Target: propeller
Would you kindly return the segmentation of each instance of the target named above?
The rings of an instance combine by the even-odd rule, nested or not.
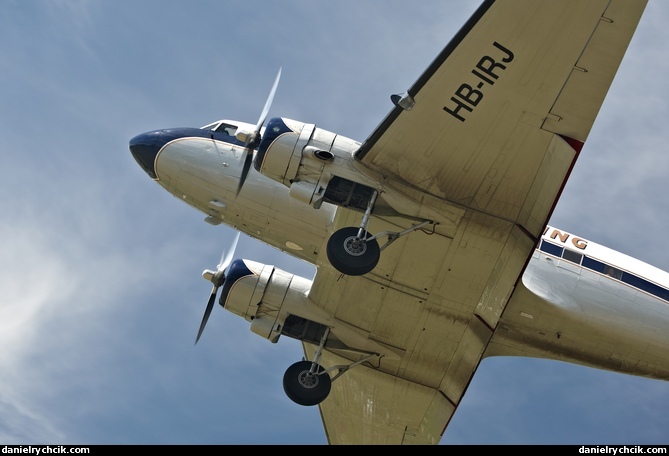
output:
[[[224,251],[222,255],[221,260],[218,265],[216,271],[207,270],[203,271],[202,276],[213,283],[213,287],[196,339],[195,344],[199,341],[213,308],[218,290],[225,283],[225,270],[231,262],[241,233],[238,231],[230,247],[228,248],[227,253]]]
[[[249,172],[253,159],[253,150],[257,147],[260,142],[261,138],[260,132],[265,121],[274,97],[279,81],[281,74],[281,68],[280,68],[262,112],[256,125],[254,132],[249,135],[245,141],[244,162],[242,172],[236,194],[238,196]]]

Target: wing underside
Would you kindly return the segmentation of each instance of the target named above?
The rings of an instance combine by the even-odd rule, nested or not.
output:
[[[372,169],[391,179],[405,182],[439,198],[518,223],[535,236],[543,229],[546,213],[555,201],[559,187],[543,195],[542,172],[561,174],[555,178],[561,183],[569,170],[553,170],[546,161],[556,142],[563,140],[571,146],[560,152],[569,164],[587,137],[645,6],[645,0],[564,0],[545,2],[526,0],[485,2],[408,92],[416,102],[411,110],[395,108],[357,152],[357,157]]]
[[[331,396],[319,406],[330,443],[437,443],[462,398],[520,276],[548,220],[603,101],[643,11],[646,0],[553,0],[545,3],[534,0],[486,0],[408,92],[414,104],[410,109],[394,108],[355,155],[363,165],[387,180],[422,192],[424,204],[437,213],[448,207],[449,222],[404,236],[382,251],[380,262],[372,273],[359,277],[342,276],[327,266],[327,259],[319,258],[320,264],[309,297],[335,318],[332,333],[337,337],[338,325],[352,327],[368,341],[363,351],[327,349],[321,358],[325,367],[358,361],[378,347],[380,355],[348,370],[333,382]],[[411,227],[412,221],[403,217],[371,217],[369,232],[398,232]],[[360,213],[339,207],[332,228],[360,225]],[[305,343],[306,356],[312,360],[315,348]]]

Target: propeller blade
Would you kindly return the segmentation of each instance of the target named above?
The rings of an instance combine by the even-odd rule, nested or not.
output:
[[[231,262],[235,252],[240,236],[241,232],[237,231],[235,237],[227,251],[227,256],[224,251],[224,253],[221,258],[221,262],[219,264],[217,268],[219,271],[223,271],[228,267]]]
[[[224,251],[222,255],[216,271],[205,270],[203,273],[203,277],[213,283],[213,287],[196,339],[195,344],[197,344],[203,332],[214,306],[218,289],[225,283],[225,269],[231,264],[240,236],[241,232],[237,231],[231,244],[226,251]]]
[[[218,288],[218,286],[214,286],[211,293],[200,327],[196,339],[195,344],[197,344],[201,336],[206,325],[214,305]]]
[[[273,85],[262,112],[256,125],[255,131],[253,133],[246,143],[244,152],[245,156],[242,172],[236,193],[236,196],[238,196],[243,186],[253,161],[253,150],[259,143],[261,139],[260,132],[268,114],[271,105],[281,76],[282,68],[280,68],[276,77]]]
[[[282,68],[280,68],[276,77],[273,85],[260,117],[256,126],[255,132],[259,133],[261,129],[273,101],[274,96],[277,89],[281,74]]]
[[[236,192],[236,197],[238,196],[243,186],[251,166],[253,159],[253,155],[250,150],[246,150],[245,153],[244,165],[243,166],[242,171]]]

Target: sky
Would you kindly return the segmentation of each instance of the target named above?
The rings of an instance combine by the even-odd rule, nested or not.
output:
[[[128,151],[128,140],[139,133],[165,127],[198,127],[223,118],[256,123],[279,67],[283,74],[269,114],[303,121],[363,142],[392,107],[389,96],[409,88],[478,6],[479,0],[340,0],[333,2],[306,0],[261,1],[197,0],[2,0],[0,20],[0,405],[0,444],[129,444],[322,445],[327,443],[317,408],[295,405],[282,392],[283,371],[303,356],[300,343],[284,337],[275,345],[251,332],[247,322],[216,306],[198,345],[193,344],[212,285],[201,277],[203,269],[214,269],[235,231],[203,222],[203,215],[165,192],[140,169]],[[667,75],[669,71],[669,1],[650,0],[630,47],[549,224],[668,270],[669,154]],[[551,361],[509,358],[484,359],[443,437],[440,444],[669,444],[669,383]],[[311,278],[314,268],[242,235],[236,255],[271,265]]]

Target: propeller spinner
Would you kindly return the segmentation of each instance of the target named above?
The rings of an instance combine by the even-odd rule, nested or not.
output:
[[[196,338],[195,345],[199,341],[213,308],[216,298],[218,290],[225,282],[225,271],[231,262],[240,236],[240,232],[237,232],[235,237],[227,252],[224,252],[218,265],[216,271],[208,270],[203,271],[202,276],[206,279],[213,283],[213,288]]]
[[[244,163],[236,194],[238,196],[249,172],[253,159],[253,150],[257,147],[260,142],[261,138],[260,132],[265,121],[274,97],[279,81],[281,74],[281,68],[280,68],[262,112],[255,128],[254,132],[245,137]]]

